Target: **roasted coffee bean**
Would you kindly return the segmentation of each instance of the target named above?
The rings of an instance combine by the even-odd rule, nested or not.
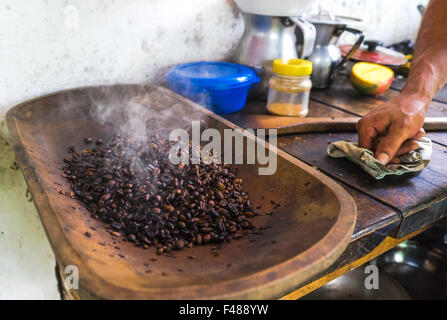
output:
[[[114,187],[116,184],[117,183],[113,180],[109,180],[107,184],[108,188],[111,189],[109,188],[114,188]]]
[[[226,232],[226,228],[224,223],[223,222],[219,222],[217,226],[219,231],[222,232]]]
[[[237,177],[237,170],[225,164],[207,164],[203,163],[187,165],[172,165],[168,156],[173,143],[165,137],[153,136],[137,139],[116,135],[107,144],[100,139],[96,140],[96,148],[78,151],[73,147],[68,148],[69,154],[63,158],[63,177],[70,182],[72,190],[66,194],[86,204],[92,216],[110,225],[109,233],[115,237],[126,234],[127,239],[139,247],[147,248],[154,245],[157,254],[172,255],[171,249],[179,250],[209,243],[218,243],[241,237],[254,229],[251,218],[255,216],[247,194],[242,189],[242,179]],[[92,143],[92,138],[85,138],[84,143]]]
[[[121,225],[120,223],[116,222],[112,222],[111,225],[112,228],[116,230],[120,230],[122,226]]]
[[[177,240],[176,243],[175,247],[178,251],[179,250],[183,249],[185,244],[184,245],[184,240],[181,238]]]
[[[109,198],[110,200],[111,194],[105,194],[101,196],[100,201],[107,201]]]
[[[241,224],[242,228],[247,229],[250,227],[250,223],[247,221],[243,221]]]
[[[224,191],[225,189],[225,185],[221,182],[219,180],[218,185],[218,187],[220,191]]]
[[[202,226],[201,231],[205,233],[212,232],[213,230],[213,228],[209,227],[203,227]]]
[[[198,245],[201,245],[202,243],[202,236],[200,233],[196,235],[194,241],[195,239],[194,243]]]
[[[205,243],[205,244],[210,242],[211,240],[211,234],[207,233],[208,234],[204,234],[202,238],[204,243]]]

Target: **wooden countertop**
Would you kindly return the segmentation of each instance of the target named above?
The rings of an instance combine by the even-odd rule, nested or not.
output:
[[[335,264],[318,276],[311,279],[304,286],[282,298],[287,299],[296,299],[314,290],[340,275],[353,269],[392,248],[401,242],[418,234],[447,215],[447,171],[444,166],[447,161],[447,132],[431,132],[427,134],[432,140],[434,149],[430,165],[419,174],[397,177],[387,177],[381,180],[375,180],[347,159],[333,159],[328,157],[325,152],[327,144],[334,141],[349,139],[356,142],[358,136],[354,133],[329,133],[318,133],[292,134],[278,137],[278,147],[305,162],[317,168],[338,182],[353,196],[358,208],[357,224],[349,246]],[[403,87],[405,79],[396,79],[389,90],[378,96],[365,96],[355,91],[351,85],[347,74],[340,74],[334,84],[328,90],[312,91],[308,117],[360,117],[384,102],[399,94],[399,90]],[[239,114],[223,116],[227,119],[242,127],[253,114],[267,114],[264,101],[249,100],[243,110]],[[430,105],[427,116],[432,117],[447,116],[447,88],[443,88],[436,96]]]

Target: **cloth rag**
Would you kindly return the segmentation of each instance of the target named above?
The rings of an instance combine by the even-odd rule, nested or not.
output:
[[[340,158],[345,157],[360,166],[365,171],[373,177],[377,179],[381,179],[388,175],[401,175],[410,172],[418,172],[425,168],[429,164],[432,152],[432,143],[430,139],[424,136],[422,139],[418,141],[419,147],[415,150],[400,156],[400,164],[395,164],[389,163],[385,166],[375,158],[373,152],[367,149],[359,147],[356,142],[340,141],[334,142],[328,145],[327,150],[328,155],[334,158]]]

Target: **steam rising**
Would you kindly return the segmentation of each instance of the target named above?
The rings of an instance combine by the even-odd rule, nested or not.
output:
[[[185,129],[189,129],[192,120],[200,120],[205,116],[200,111],[196,110],[192,112],[190,107],[186,111],[177,100],[152,87],[141,86],[137,87],[132,86],[127,89],[123,89],[114,91],[109,88],[101,90],[100,94],[90,95],[91,105],[90,113],[94,120],[100,124],[110,126],[115,133],[119,133],[123,135],[129,136],[132,140],[136,141],[155,134],[168,136],[170,131],[181,128]]]

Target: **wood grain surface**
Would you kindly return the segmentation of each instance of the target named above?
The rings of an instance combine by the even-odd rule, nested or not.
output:
[[[356,165],[345,159],[330,159],[325,152],[328,142],[347,139],[357,141],[357,134],[336,132],[341,130],[331,130],[326,126],[328,133],[292,134],[279,138],[279,147],[294,156],[318,168],[335,179],[346,184],[365,195],[380,202],[401,214],[404,221],[411,214],[420,210],[425,209],[421,215],[411,217],[415,221],[402,223],[402,228],[407,228],[396,234],[400,235],[414,231],[416,227],[421,225],[416,221],[420,218],[422,224],[429,223],[438,218],[438,214],[430,211],[430,206],[446,199],[446,178],[447,171],[443,169],[443,164],[447,159],[447,132],[428,132],[427,136],[434,140],[434,150],[432,160],[428,168],[418,175],[411,174],[398,177],[388,177],[378,182],[365,173]],[[388,90],[384,94],[376,96],[366,96],[359,93],[352,87],[348,75],[341,73],[331,87],[326,90],[312,90],[309,108],[309,117],[316,118],[351,118],[355,116],[360,117],[400,93],[395,90]],[[269,116],[265,108],[265,102],[255,101],[249,101],[243,115],[224,116],[229,120],[245,128],[255,125],[259,119],[270,125],[277,121],[281,124],[280,117]],[[445,117],[447,113],[447,104],[439,99],[430,103],[428,117]],[[290,125],[293,120],[285,119],[282,125]],[[362,216],[361,209],[358,217]]]
[[[432,164],[419,175],[390,178],[380,181],[376,181],[346,159],[329,159],[325,153],[328,142],[346,139],[357,141],[356,134],[327,132],[310,134],[293,134],[279,138],[279,147],[309,164],[314,166],[338,181],[355,199],[358,210],[357,223],[351,243],[339,259],[329,268],[322,273],[313,277],[313,281],[319,286],[349,270],[346,265],[358,265],[367,261],[384,251],[378,249],[371,253],[387,236],[396,237],[398,242],[408,238],[435,223],[447,214],[446,187],[446,171],[443,165],[447,160],[447,132],[430,132],[426,134],[434,141],[434,152]],[[352,88],[347,73],[340,75],[330,89],[321,91],[312,90],[309,111],[309,117],[360,117],[398,94],[405,81],[395,81],[391,89],[379,96],[363,96]],[[447,90],[445,86],[437,95],[430,106],[428,115],[432,117],[447,117]],[[246,112],[248,117],[231,119],[243,127],[247,121],[252,121],[249,116],[263,114],[266,116],[265,105],[257,101],[250,101]],[[290,299],[296,298],[316,288],[313,284],[308,284],[285,298]],[[395,245],[396,241],[387,241],[387,249]]]
[[[327,90],[313,90],[311,93],[311,99],[320,103],[328,105],[332,108],[336,107],[345,111],[361,116],[365,115],[367,113],[383,103],[398,95],[400,93],[395,90],[386,90],[383,94],[374,96],[368,96],[361,94],[353,88],[350,82],[349,77],[341,73],[336,79],[332,86]],[[447,104],[437,101],[432,101],[429,106],[427,113],[427,117],[445,117],[447,113]]]
[[[447,171],[443,170],[443,165],[447,155],[447,132],[430,132],[426,135],[435,141],[432,160],[428,168],[418,175],[411,174],[398,177],[390,177],[377,181],[364,172],[356,165],[345,159],[333,159],[327,156],[325,151],[328,143],[341,140],[357,141],[356,133],[329,132],[325,133],[291,134],[278,138],[278,147],[303,161],[320,169],[325,173],[367,196],[380,202],[398,212],[404,217],[410,213],[435,203],[446,198],[447,182]],[[360,116],[359,110],[365,109],[364,113],[386,100],[382,97],[372,97],[359,95],[345,84],[339,80],[329,90],[312,92],[312,100],[315,95],[320,98],[320,102],[312,101],[309,109],[312,117],[339,117],[352,118],[352,113],[356,113]],[[264,106],[265,102],[255,101],[250,101],[246,111],[248,115],[269,117]],[[226,115],[224,117],[245,128],[254,123],[252,118],[242,115]],[[348,106],[334,98],[333,92],[344,92],[343,98]],[[359,220],[363,215],[359,208]],[[344,108],[349,109],[343,113]]]
[[[357,137],[354,133],[317,133],[313,134],[301,134],[294,137],[290,136],[278,137],[278,143],[280,148],[306,162],[317,167],[326,173],[376,199],[405,214],[424,204],[434,203],[447,197],[447,172],[444,168],[447,155],[447,148],[434,143],[432,158],[429,166],[418,174],[409,174],[394,177],[388,176],[381,180],[377,180],[370,176],[355,164],[344,158],[335,159],[328,156],[325,151],[329,143],[341,140],[355,141]]]
[[[276,129],[276,134],[279,135],[303,133],[338,132],[356,132],[358,122],[361,117],[304,117],[302,118],[286,116],[281,116],[258,114],[251,114],[244,117],[231,115],[226,117],[228,120],[233,122],[244,128],[259,129]],[[447,117],[426,117],[423,126],[426,132],[432,131],[447,130]]]
[[[85,88],[61,92],[28,101],[10,110],[7,115],[7,122],[18,159],[61,270],[70,264],[79,267],[80,287],[78,294],[80,298],[129,299],[273,298],[277,297],[297,287],[307,279],[329,267],[342,253],[348,244],[355,226],[356,208],[351,196],[330,178],[284,152],[268,145],[271,151],[277,153],[277,172],[269,176],[260,176],[257,170],[260,165],[237,165],[254,207],[262,206],[254,222],[257,227],[267,226],[262,235],[251,234],[243,239],[224,244],[217,257],[211,254],[210,246],[197,246],[174,253],[176,258],[155,255],[153,247],[147,250],[137,248],[122,237],[115,237],[108,233],[101,222],[91,218],[85,207],[74,199],[59,192],[69,192],[69,184],[61,177],[60,164],[69,144],[82,149],[84,136],[105,139],[115,133],[117,124],[122,124],[121,112],[117,112],[113,121],[102,123],[93,118],[93,107],[111,103],[110,95],[121,108],[129,99],[157,113],[172,108],[172,117],[165,117],[153,126],[153,130],[158,131],[169,125],[184,125],[194,119],[201,120],[205,127],[234,128],[232,124],[166,89],[136,86],[114,86]],[[272,213],[271,200],[282,205]]]

